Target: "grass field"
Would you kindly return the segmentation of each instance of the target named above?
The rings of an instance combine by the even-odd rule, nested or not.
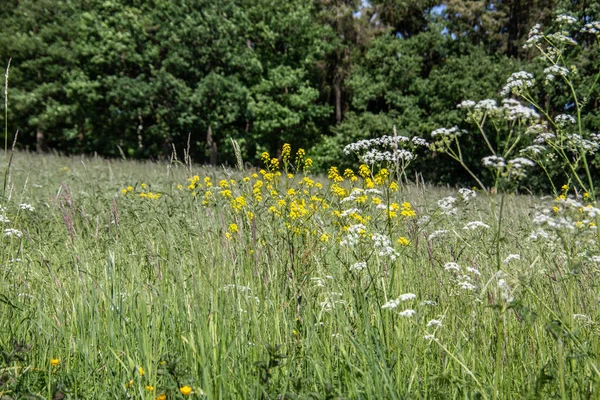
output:
[[[110,399],[139,398],[346,399],[599,398],[600,359],[598,291],[600,258],[595,220],[598,210],[569,187],[557,199],[479,193],[412,184],[398,185],[383,171],[330,171],[328,178],[311,176],[306,157],[292,160],[298,171],[285,171],[288,164],[268,160],[265,171],[241,171],[149,163],[21,154],[15,154],[3,207],[0,272],[0,399]]]

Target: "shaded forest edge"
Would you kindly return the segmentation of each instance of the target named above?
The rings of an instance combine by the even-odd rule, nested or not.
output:
[[[346,144],[391,134],[395,126],[399,135],[429,139],[436,128],[454,126],[473,131],[456,105],[466,100],[500,99],[500,90],[514,71],[525,70],[542,77],[543,68],[532,49],[523,47],[534,24],[556,28],[556,15],[567,14],[581,27],[600,18],[600,5],[596,2],[549,0],[474,1],[456,0],[374,0],[370,2],[333,0],[235,0],[186,2],[182,0],[8,0],[0,9],[0,61],[12,59],[9,78],[8,125],[9,136],[18,130],[20,149],[42,151],[53,149],[66,154],[95,153],[108,157],[164,159],[188,149],[194,162],[235,165],[233,139],[238,143],[244,160],[257,165],[264,150],[276,155],[285,142],[306,149],[321,172],[333,164],[343,168],[357,162],[342,152]],[[430,182],[472,185],[472,179],[446,156],[422,150],[406,175],[419,171]],[[567,63],[579,66],[573,83],[583,88],[598,84],[593,80],[600,67],[598,46],[594,36],[577,33],[573,38],[581,45],[565,53]],[[572,108],[568,90],[558,87],[533,93],[552,118]],[[598,133],[600,120],[597,89],[585,101],[581,122],[586,132]],[[477,169],[484,154],[480,141],[475,135],[465,141],[465,162]],[[532,190],[548,189],[533,176],[527,183]]]

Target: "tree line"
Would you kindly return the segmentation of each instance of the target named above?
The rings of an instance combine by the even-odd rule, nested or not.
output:
[[[529,31],[536,23],[551,24],[556,13],[567,13],[582,23],[600,19],[600,3],[583,0],[256,0],[5,0],[0,8],[0,59],[11,64],[9,75],[8,123],[10,135],[19,130],[19,145],[24,149],[42,151],[53,149],[69,154],[94,152],[108,157],[165,158],[188,147],[193,161],[212,164],[235,163],[232,139],[239,143],[244,160],[257,164],[263,151],[275,153],[286,143],[305,148],[313,155],[317,168],[352,163],[341,151],[350,142],[391,133],[395,126],[399,134],[428,138],[434,128],[465,124],[456,105],[466,99],[496,98],[510,73],[523,69],[537,70],[531,51],[523,48]],[[414,167],[436,182],[463,183],[470,181],[463,172],[443,158],[423,152]],[[581,85],[600,68],[597,45],[592,40],[571,56],[582,64]],[[591,131],[599,132],[598,91],[588,103],[584,122]],[[563,112],[568,102],[558,90],[546,100],[550,114]],[[468,158],[476,162],[481,146],[474,138],[468,149]]]

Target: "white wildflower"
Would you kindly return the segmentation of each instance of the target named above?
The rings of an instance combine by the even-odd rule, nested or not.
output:
[[[455,127],[449,128],[439,128],[433,131],[431,134],[432,137],[440,136],[453,137],[459,136],[467,131],[461,130],[456,126]]]
[[[449,262],[444,265],[444,269],[448,271],[460,271],[460,266],[455,262]]]
[[[22,232],[16,229],[8,228],[4,230],[4,231],[5,236],[12,237],[10,236],[22,237]]]
[[[501,169],[505,167],[506,167],[506,162],[504,158],[499,156],[492,155],[492,156],[483,157],[482,162],[485,167],[492,168]]]
[[[427,323],[427,327],[440,327],[442,326],[442,322],[441,320],[433,319]]]
[[[416,298],[416,295],[412,293],[408,293],[404,294],[401,294],[398,298],[398,300],[402,302],[405,301],[411,300]]]
[[[35,211],[35,208],[29,204],[23,203],[19,205],[19,208],[22,210],[27,210],[32,212]]]
[[[359,272],[366,268],[367,266],[366,262],[362,261],[363,262],[358,262],[350,266],[349,270],[351,271],[355,271]]]
[[[471,100],[465,100],[463,101],[457,105],[457,108],[473,108],[476,104],[476,102]]]
[[[437,230],[433,232],[428,236],[428,240],[432,240],[449,232],[448,230]]]
[[[501,95],[505,96],[511,93],[515,93],[518,94],[523,92],[523,90],[533,87],[535,83],[534,75],[525,71],[521,71],[512,74],[507,80],[507,84],[503,88],[501,91]]]
[[[397,314],[403,317],[409,317],[409,318],[414,316],[416,312],[416,311],[411,309],[407,309]]]
[[[393,309],[397,307],[400,303],[400,301],[396,299],[392,299],[388,301],[380,308],[387,309]]]
[[[520,260],[521,258],[519,254],[509,254],[503,261],[504,264],[507,264],[514,260]]]
[[[472,222],[468,222],[463,228],[465,230],[475,230],[479,228],[489,229],[491,227],[481,221],[470,221]]]

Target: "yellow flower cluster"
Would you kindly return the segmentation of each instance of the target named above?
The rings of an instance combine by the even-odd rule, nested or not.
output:
[[[163,195],[160,193],[154,193],[149,191],[147,192],[144,190],[148,188],[148,185],[144,183],[143,182],[140,186],[143,190],[139,193],[139,197],[146,199],[154,200],[158,200]],[[122,195],[125,196],[132,195],[136,195],[134,187],[133,187],[129,185],[125,188],[121,190]]]
[[[278,235],[300,235],[306,238],[313,238],[316,243],[339,243],[351,225],[362,225],[362,235],[374,232],[393,232],[391,240],[399,247],[409,246],[410,240],[406,237],[407,225],[418,215],[409,202],[395,201],[392,197],[400,188],[388,169],[373,171],[366,165],[361,165],[356,172],[348,168],[341,174],[338,168],[332,167],[328,170],[327,179],[317,179],[305,173],[313,164],[302,149],[297,151],[293,165],[291,146],[285,143],[279,158],[275,158],[265,151],[261,156],[264,168],[237,179],[193,176],[188,179],[187,191],[196,199],[201,199],[203,206],[219,209],[226,218],[227,224],[221,235],[228,241],[243,240],[245,234],[255,231],[257,226],[269,226],[272,233]]]

